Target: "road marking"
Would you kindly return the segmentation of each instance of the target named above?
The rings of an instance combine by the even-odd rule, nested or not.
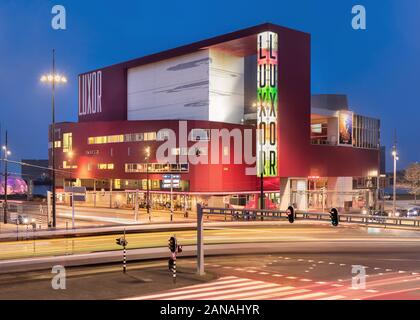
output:
[[[337,284],[333,284],[330,286],[337,287],[342,287],[345,285]]]
[[[318,261],[318,264],[324,264],[324,261]]]
[[[257,273],[257,271],[255,270],[248,270],[245,272],[252,273]]]
[[[375,266],[374,270],[380,270],[382,268],[376,267]]]
[[[407,272],[405,271],[400,270],[400,271],[397,272],[400,273],[402,274]]]
[[[334,295],[336,296],[326,297],[318,299],[316,300],[340,300],[346,298],[345,296],[338,295]]]
[[[319,281],[320,282],[316,282],[316,284],[322,284],[320,285],[327,284],[327,282]]]
[[[278,274],[274,274],[271,276],[276,277],[283,277],[283,275]]]
[[[340,266],[345,266],[347,264],[340,264]]]
[[[260,275],[267,275],[270,273],[264,272],[259,272]]]
[[[391,270],[393,269],[387,269],[384,271],[389,272],[393,271]]]
[[[283,299],[285,300],[301,300],[313,298],[327,295],[326,293],[320,292],[315,292],[317,293],[313,293],[302,295],[294,296]]]
[[[329,262],[329,265],[334,265],[336,263],[332,262]]]
[[[418,275],[418,273],[416,272],[412,272],[412,275]]]
[[[250,300],[265,300],[272,299],[274,300],[280,298],[281,296],[285,296],[295,294],[299,294],[307,292],[311,291],[310,290],[304,289],[299,289],[291,291],[290,291],[277,294],[261,295],[257,295],[253,297],[250,298]],[[238,299],[241,300],[246,300],[244,299]],[[294,287],[289,287],[292,288]]]
[[[312,282],[312,280],[308,279],[300,279],[300,281],[305,282]]]
[[[291,276],[285,278],[287,279],[291,279],[292,280],[297,279],[297,277]]]

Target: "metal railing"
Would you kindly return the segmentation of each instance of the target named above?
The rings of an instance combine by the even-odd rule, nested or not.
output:
[[[253,221],[276,220],[287,220],[287,215],[286,211],[261,210],[253,209],[230,209],[205,207],[201,208],[203,216],[216,215],[223,216],[225,221]],[[370,225],[393,226],[401,226],[420,227],[420,219],[413,218],[380,216],[359,214],[339,214],[339,221],[345,223],[350,223]],[[331,221],[330,214],[321,212],[311,212],[295,211],[296,220],[326,221]]]

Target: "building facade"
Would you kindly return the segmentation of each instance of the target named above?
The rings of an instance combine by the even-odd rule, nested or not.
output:
[[[323,208],[334,206],[350,208],[371,201],[374,197],[379,168],[379,120],[361,116],[349,110],[346,97],[337,95],[321,95],[310,97],[310,34],[271,24],[263,24],[257,26],[81,74],[78,79],[79,92],[78,123],[58,123],[55,128],[56,167],[62,172],[62,185],[69,183],[86,186],[89,190],[138,190],[143,195],[148,188],[157,202],[172,192],[173,199],[186,201],[192,209],[197,201],[216,206],[227,205],[255,205],[258,201],[262,176],[264,192],[269,200],[268,206],[284,209],[291,204],[302,210]]]

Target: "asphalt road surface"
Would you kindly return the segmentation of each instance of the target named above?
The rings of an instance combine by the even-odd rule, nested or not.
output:
[[[201,278],[195,275],[195,259],[179,257],[177,261],[178,273],[177,283],[173,285],[166,261],[129,262],[129,270],[126,275],[122,274],[120,265],[67,268],[67,290],[52,290],[51,285],[52,274],[50,270],[36,272],[12,273],[0,275],[0,299],[177,299],[210,299],[214,300],[233,299],[272,299],[315,300],[319,299],[338,300],[367,299],[420,299],[420,239],[419,232],[343,226],[334,229],[328,225],[303,223],[292,225],[286,224],[274,227],[214,228],[205,231],[205,243],[225,243],[225,249],[232,247],[228,255],[205,257],[207,276]],[[84,237],[86,238],[37,240],[36,245],[40,255],[62,255],[67,241],[75,241],[79,251],[90,252],[117,249],[114,236]],[[127,234],[130,246],[135,247],[167,246],[169,232]],[[30,256],[33,249],[33,241],[13,243],[1,243],[0,252],[1,259],[14,258],[18,252],[21,256]],[[177,235],[179,243],[186,245],[195,243],[195,231],[179,231]],[[255,253],[249,254],[248,249],[234,250],[235,243],[246,243]],[[364,269],[366,277],[362,277]]]

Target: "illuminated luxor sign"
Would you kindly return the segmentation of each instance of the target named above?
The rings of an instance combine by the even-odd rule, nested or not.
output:
[[[278,168],[277,159],[278,147],[277,149],[278,134],[277,125],[278,121],[277,117],[278,105],[278,34],[271,32],[263,32],[258,35],[257,74],[257,93],[258,99],[257,103],[258,109],[258,127],[259,129],[257,141],[257,169],[259,177],[262,171],[264,177],[273,177],[277,176]]]
[[[93,72],[79,76],[79,116],[101,113],[102,111],[102,71]]]

